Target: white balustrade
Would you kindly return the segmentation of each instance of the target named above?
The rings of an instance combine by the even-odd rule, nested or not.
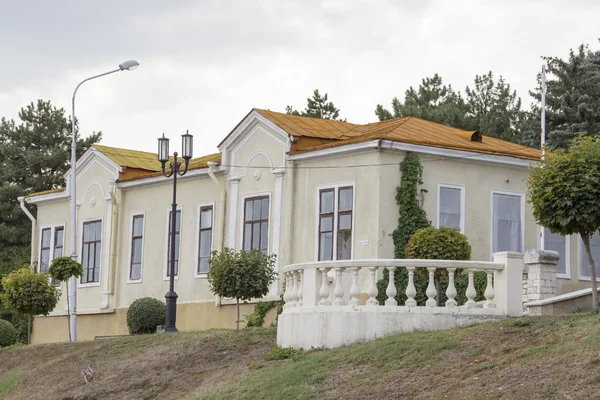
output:
[[[475,308],[477,305],[474,299],[475,299],[476,295],[476,290],[474,286],[474,273],[475,271],[469,268],[468,273],[468,284],[466,292],[467,301],[464,305],[468,308]]]
[[[454,279],[455,275],[456,268],[447,268],[449,281],[448,286],[446,292],[447,300],[445,303],[446,307],[452,308],[457,306],[457,301],[456,303],[455,297],[457,296],[457,292]]]
[[[378,290],[376,284],[376,272],[379,267],[368,267],[369,273],[369,286],[367,294],[369,295],[369,299],[366,304],[370,306],[377,306],[378,302],[376,298],[378,294]]]
[[[386,294],[388,298],[385,302],[386,307],[387,306],[397,306],[397,301],[395,298],[397,291],[395,286],[395,282],[394,275],[396,267],[387,267],[387,268],[389,272],[389,276],[388,285],[386,290]]]
[[[429,267],[427,268],[429,275],[429,279],[428,286],[426,290],[426,295],[428,296],[428,300],[426,302],[426,306],[429,307],[433,307],[437,306],[437,302],[435,298],[437,295],[437,291],[435,287],[435,274],[436,268]]]
[[[343,268],[339,267],[334,267],[335,275],[335,280],[334,293],[333,291],[334,296],[333,305],[340,306],[346,304],[343,298],[344,294],[344,291],[342,283],[342,276]]]
[[[350,297],[349,304],[356,306],[360,305],[360,291],[358,283],[358,277],[359,267],[353,267],[349,268],[351,275],[352,282],[351,287],[349,293]]]
[[[496,308],[496,305],[494,301],[495,295],[495,291],[493,285],[493,272],[491,271],[486,271],[487,275],[487,282],[486,289],[484,293],[486,300],[483,305],[484,308]]]
[[[379,268],[387,269],[389,277],[385,293],[386,297],[385,306],[392,307],[399,306],[396,297],[399,290],[404,290],[407,299],[403,305],[410,308],[417,307],[417,292],[414,275],[417,268],[428,268],[428,284],[424,293],[427,297],[425,307],[436,307],[440,306],[450,309],[463,310],[480,307],[475,301],[477,294],[474,283],[474,273],[481,270],[487,274],[487,285],[485,289],[483,308],[492,309],[499,307],[496,302],[501,298],[504,303],[503,291],[497,293],[495,273],[504,288],[506,284],[505,264],[497,262],[484,262],[441,260],[395,260],[354,260],[332,261],[298,264],[284,268],[285,289],[283,294],[284,310],[291,312],[296,308],[339,306],[357,307],[366,306],[378,306],[377,272]],[[464,270],[468,277],[468,285],[464,294],[468,301],[460,307],[456,299],[459,294],[456,285],[456,273],[458,269]],[[444,304],[438,304],[439,293],[435,283],[435,277],[437,269],[448,271],[448,286],[445,290],[446,300]],[[398,268],[406,268],[408,275],[407,287],[396,287],[394,278]],[[368,296],[366,303],[361,303],[361,279],[365,279],[364,294]],[[360,272],[361,268],[365,268],[368,273],[363,276]],[[329,274],[330,270],[334,270],[332,283]]]
[[[415,267],[407,267],[408,273],[408,283],[405,294],[407,295],[407,299],[404,304],[409,307],[414,307],[418,305],[415,299],[416,294],[417,294],[415,285],[414,284],[414,275]]]

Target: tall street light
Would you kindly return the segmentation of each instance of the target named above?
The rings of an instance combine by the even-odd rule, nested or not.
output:
[[[192,157],[193,151],[193,136],[186,131],[186,134],[182,135],[182,157],[184,161],[184,169],[181,170],[182,164],[178,160],[178,153],[174,152],[173,160],[169,165],[170,173],[166,172],[165,166],[169,159],[169,139],[164,136],[158,139],[158,159],[161,163],[162,167],[162,174],[169,179],[173,175],[173,195],[172,208],[170,218],[170,249],[168,258],[170,262],[169,268],[170,282],[169,290],[165,296],[166,300],[166,317],[165,332],[177,332],[176,325],[176,308],[178,295],[174,291],[175,260],[176,248],[177,208],[176,195],[177,176],[184,176],[188,169],[189,162]]]
[[[72,98],[72,113],[71,117],[72,127],[71,160],[70,164],[71,172],[71,256],[74,261],[77,261],[77,253],[76,249],[77,245],[76,233],[77,229],[76,192],[76,151],[75,114],[75,99],[77,91],[82,84],[88,81],[121,71],[130,71],[136,69],[140,64],[134,60],[128,60],[119,65],[117,69],[94,76],[88,78],[80,82],[75,89]],[[76,309],[77,287],[77,278],[72,277],[68,283],[68,292],[70,308],[69,312],[70,326],[69,336],[71,341],[76,341]]]

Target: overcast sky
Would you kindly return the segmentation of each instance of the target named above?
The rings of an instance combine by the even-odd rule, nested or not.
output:
[[[110,70],[126,59],[137,59],[141,65],[136,71],[115,74],[84,84],[77,95],[76,112],[83,132],[102,130],[105,145],[155,151],[157,139],[163,132],[174,140],[172,151],[180,147],[180,136],[188,128],[195,138],[195,156],[216,152],[216,146],[254,106],[284,112],[287,103],[301,110],[315,87],[328,94],[349,122],[363,123],[376,121],[374,110],[377,103],[388,105],[395,95],[402,99],[406,88],[437,72],[455,88],[463,91],[475,76],[491,71],[506,78],[527,104],[531,103],[527,91],[535,85],[535,75],[541,68],[541,55],[566,56],[569,50],[584,42],[595,49],[600,48],[600,1],[590,0],[545,1],[313,0],[92,1],[0,1],[0,116],[15,118],[20,107],[41,98],[70,111],[70,99],[77,82],[87,77]]]

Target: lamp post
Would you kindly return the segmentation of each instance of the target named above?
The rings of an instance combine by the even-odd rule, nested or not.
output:
[[[188,169],[189,162],[192,157],[193,149],[193,136],[186,131],[186,134],[182,135],[182,157],[184,161],[184,169],[181,170],[182,164],[178,159],[178,153],[174,152],[173,161],[169,164],[170,172],[166,172],[165,166],[169,159],[169,139],[164,136],[158,139],[158,159],[161,163],[162,167],[162,174],[168,178],[173,177],[173,197],[171,214],[170,219],[170,263],[168,267],[170,272],[169,290],[165,296],[166,300],[166,317],[165,332],[177,332],[176,325],[176,308],[178,295],[174,292],[175,258],[176,250],[175,239],[177,212],[176,190],[177,186],[177,177],[185,175]]]
[[[77,245],[76,233],[77,229],[76,192],[76,151],[75,114],[75,97],[80,86],[85,82],[111,74],[122,71],[130,71],[136,69],[140,64],[134,60],[128,60],[119,65],[118,69],[110,71],[94,76],[88,78],[80,82],[76,87],[73,93],[72,100],[72,113],[71,117],[72,127],[71,159],[70,163],[71,175],[70,191],[71,197],[71,258],[77,262],[77,253],[76,249]],[[77,287],[77,278],[71,277],[68,283],[68,294],[70,307],[69,312],[69,317],[70,325],[69,336],[71,341],[76,341],[76,309]]]

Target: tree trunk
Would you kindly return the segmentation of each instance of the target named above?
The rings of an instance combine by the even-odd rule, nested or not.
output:
[[[237,317],[236,324],[237,330],[239,330],[240,316],[240,311],[239,298],[236,298],[237,310]]]
[[[69,342],[73,341],[72,340],[71,335],[71,320],[70,322],[71,311],[69,302],[68,287],[68,280],[67,282],[67,298],[66,296],[67,302],[67,316],[68,326]]]
[[[591,253],[590,246],[590,234],[580,234],[588,257],[588,262],[590,267],[591,283],[592,290],[593,312],[597,315],[599,312],[598,295],[597,286],[595,266],[593,258]]]
[[[31,321],[32,317],[30,313],[28,316],[28,320],[27,337],[27,344],[29,345],[31,342]]]

